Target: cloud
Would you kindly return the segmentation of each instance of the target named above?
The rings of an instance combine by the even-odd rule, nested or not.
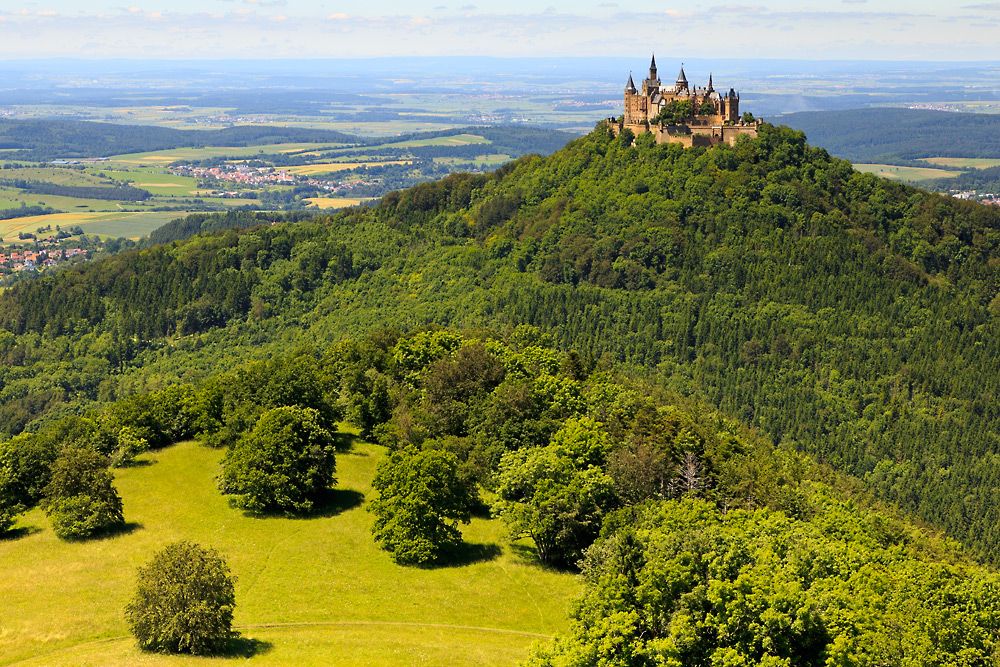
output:
[[[34,13],[38,16],[59,16],[58,12],[54,10],[39,10]]]
[[[973,5],[968,5],[960,7],[963,9],[984,10],[989,11],[1000,11],[1000,2],[995,2],[991,3],[984,3]]]
[[[868,2],[868,0],[843,0],[841,1],[845,4],[859,4]]]
[[[335,13],[329,15],[326,19],[333,20],[345,20],[349,18],[348,14],[342,13]]]
[[[281,6],[285,6],[288,4],[287,0],[242,0],[246,4],[253,5],[262,7]]]
[[[749,14],[761,14],[767,12],[767,8],[762,6],[727,5],[722,6],[715,6],[710,9],[711,12],[726,13]]]
[[[598,7],[605,8],[616,8],[619,6],[618,3],[612,2],[603,2],[598,5]]]
[[[463,6],[459,9],[462,11],[470,11],[478,9],[479,8],[475,5],[471,4],[468,4]]]

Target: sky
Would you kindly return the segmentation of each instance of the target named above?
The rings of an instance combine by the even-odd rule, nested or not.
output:
[[[319,0],[5,0],[0,7],[0,58],[7,60],[72,57],[90,59],[264,59],[428,56],[565,57],[583,56],[636,57],[653,51],[667,58],[729,58],[1000,61],[1000,1],[958,0],[765,0],[743,3],[689,2],[633,0],[507,0],[500,2],[429,0],[381,0],[374,2]]]

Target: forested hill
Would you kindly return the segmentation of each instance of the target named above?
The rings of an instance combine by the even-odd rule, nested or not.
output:
[[[2,427],[12,434],[44,413],[33,429],[100,399],[203,377],[297,344],[319,345],[386,326],[413,328],[432,323],[503,329],[529,323],[552,335],[564,349],[575,349],[585,370],[629,364],[667,389],[706,400],[756,426],[782,446],[797,448],[860,478],[872,492],[948,532],[991,561],[1000,558],[1000,300],[1000,212],[859,174],[791,129],[765,126],[757,140],[708,150],[654,145],[649,135],[613,138],[603,126],[549,157],[525,157],[489,175],[457,175],[387,196],[380,205],[317,220],[222,233],[126,254],[7,290],[0,297],[2,377]]]
[[[782,123],[805,132],[812,144],[826,149],[833,155],[855,162],[898,162],[930,157],[989,158],[1000,155],[1000,116],[989,114],[957,113],[931,110],[884,108],[871,108],[840,111],[802,112],[785,115],[781,119]]]
[[[0,148],[13,150],[6,155],[10,159],[41,161],[62,158],[86,158],[187,147],[264,145],[291,142],[323,142],[352,144],[361,141],[356,137],[334,131],[293,128],[270,125],[266,126],[246,125],[214,130],[180,130],[162,127],[128,125],[70,120],[30,120],[0,119]]]
[[[87,158],[188,147],[223,146],[227,147],[264,146],[282,143],[317,143],[346,144],[359,146],[385,144],[385,138],[363,138],[335,131],[296,128],[277,125],[242,125],[213,130],[183,130],[154,126],[141,126],[70,120],[28,120],[0,119],[0,149],[8,149],[7,159],[41,161],[59,158]],[[489,140],[497,152],[517,156],[528,152],[548,154],[560,148],[577,135],[564,132],[528,127],[481,127],[477,126],[400,135],[395,141],[423,140],[472,132]],[[454,155],[457,147],[417,146],[408,149],[426,158],[441,154]],[[469,146],[471,158],[481,152],[481,146]],[[384,149],[400,152],[404,149]]]

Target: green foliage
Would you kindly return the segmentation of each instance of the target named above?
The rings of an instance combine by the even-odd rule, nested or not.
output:
[[[224,652],[238,635],[232,628],[233,613],[235,606],[234,582],[227,564],[217,552],[186,541],[166,545],[148,564],[138,569],[136,591],[124,612],[130,629],[142,649],[168,653],[215,654]]]
[[[583,566],[588,590],[574,611],[574,630],[550,647],[540,649],[527,664],[535,666],[631,665],[867,665],[992,664],[1000,625],[996,574],[927,561],[895,542],[888,548],[874,539],[868,528],[872,516],[831,498],[821,486],[809,491],[820,512],[808,523],[766,510],[720,512],[708,502],[688,500],[654,504],[615,520],[616,528],[588,551]]]
[[[688,100],[674,100],[662,108],[650,123],[657,126],[661,124],[676,125],[686,124],[687,121],[695,115],[692,103]],[[699,109],[699,113],[703,113],[703,110]]]
[[[389,552],[398,564],[415,565],[436,561],[463,541],[457,523],[469,523],[474,496],[473,490],[459,478],[457,458],[449,452],[438,450],[420,450],[411,447],[391,453],[378,467],[372,486],[380,495],[369,504],[369,509],[375,516],[372,533],[378,543]]]
[[[537,548],[539,559],[543,562],[565,567],[574,567],[584,550],[598,536],[604,514],[615,506],[615,498],[612,481],[599,467],[581,466],[566,442],[572,439],[589,450],[584,441],[592,437],[576,438],[575,434],[581,431],[578,425],[560,439],[560,444],[511,452],[505,455],[500,463],[497,486],[498,498],[492,506],[493,513],[505,523],[512,538],[531,537]]]
[[[113,477],[107,466],[106,458],[93,450],[73,446],[62,449],[51,468],[51,479],[45,488],[43,507],[52,520],[54,533],[64,539],[87,538],[124,524],[122,500],[113,486]]]
[[[235,496],[234,504],[251,512],[277,511],[307,512],[335,482],[335,453],[333,440],[329,431],[321,425],[319,413],[313,408],[279,407],[264,412],[250,432],[244,435],[227,451],[219,486],[224,493]]]

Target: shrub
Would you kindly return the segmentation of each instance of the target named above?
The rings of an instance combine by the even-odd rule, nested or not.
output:
[[[201,655],[223,652],[238,634],[231,628],[235,603],[234,581],[227,564],[217,552],[186,541],[167,545],[145,566],[139,568],[136,594],[126,607],[125,616],[130,629],[143,650]]]

